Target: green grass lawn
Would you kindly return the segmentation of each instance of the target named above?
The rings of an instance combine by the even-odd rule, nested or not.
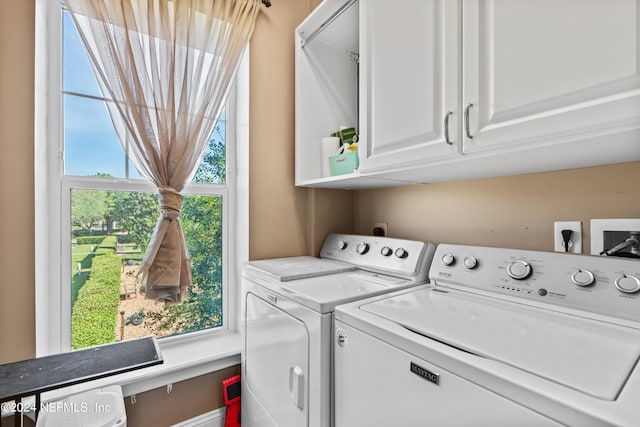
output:
[[[72,246],[72,263],[77,264],[77,262],[82,262],[88,255],[92,253],[91,249],[97,245],[84,244],[78,245],[77,244]]]
[[[84,244],[80,245],[73,245],[72,248],[71,267],[72,287],[71,299],[72,303],[72,307],[76,300],[80,289],[88,279],[91,267],[91,263],[95,253],[90,250],[97,245]],[[78,272],[78,263],[80,263],[80,272]]]
[[[80,289],[86,282],[90,275],[88,271],[87,272],[83,272],[79,274],[74,274],[72,277],[72,292],[71,296],[72,300],[72,307],[76,300]]]

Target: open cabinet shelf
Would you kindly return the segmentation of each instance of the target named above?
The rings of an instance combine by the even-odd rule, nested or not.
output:
[[[339,130],[340,126],[354,127],[357,131],[358,121],[358,101],[359,9],[357,0],[324,0],[296,30],[295,37],[295,59],[296,63],[295,104],[296,123],[295,128],[296,168],[295,176],[296,186],[318,186],[331,188],[333,183],[337,183],[334,188],[343,188],[360,180],[357,171],[346,175],[330,176],[323,176],[321,139]]]

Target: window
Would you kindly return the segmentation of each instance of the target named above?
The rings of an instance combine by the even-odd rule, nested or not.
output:
[[[37,226],[36,234],[45,233],[41,242],[36,242],[37,318],[38,354],[45,354],[153,334],[159,337],[183,336],[188,333],[206,334],[235,328],[235,291],[229,290],[229,282],[237,274],[230,239],[235,238],[236,178],[234,139],[237,98],[233,89],[225,110],[215,127],[201,165],[190,184],[183,189],[184,203],[180,217],[192,263],[193,282],[182,304],[166,305],[146,300],[138,292],[136,273],[158,215],[157,189],[141,178],[128,152],[118,140],[105,106],[110,100],[102,97],[69,12],[58,10],[48,10],[47,64],[51,67],[59,66],[59,80],[53,67],[46,77],[48,105],[35,107],[45,111],[48,118],[47,132],[36,130],[36,180],[36,186],[46,185],[47,200],[36,203],[37,217],[46,219],[48,226]],[[58,101],[64,107],[58,111],[54,107]],[[38,168],[39,161],[46,167]]]

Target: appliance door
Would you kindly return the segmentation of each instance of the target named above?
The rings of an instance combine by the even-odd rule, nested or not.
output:
[[[459,427],[464,426],[485,427],[506,426],[533,427],[562,426],[556,422],[468,381],[362,332],[340,321],[336,321],[336,336],[343,338],[337,340],[335,347],[335,427],[351,427],[355,426],[384,427],[398,425],[415,426]]]
[[[309,402],[308,395],[309,357],[310,337],[306,325],[293,315],[295,307],[286,310],[254,293],[248,291],[245,295],[245,340],[243,388],[242,422],[245,426],[266,427],[270,426],[285,427],[308,427]]]

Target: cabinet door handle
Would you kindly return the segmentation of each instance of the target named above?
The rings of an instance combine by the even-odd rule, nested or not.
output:
[[[464,115],[465,129],[466,135],[469,139],[473,139],[473,137],[470,132],[469,116],[469,112],[470,108],[475,104],[469,103],[465,106]]]
[[[454,112],[449,111],[445,114],[444,121],[444,130],[445,142],[449,145],[453,145],[453,141],[450,141],[449,134],[449,121],[450,117],[453,113]]]

